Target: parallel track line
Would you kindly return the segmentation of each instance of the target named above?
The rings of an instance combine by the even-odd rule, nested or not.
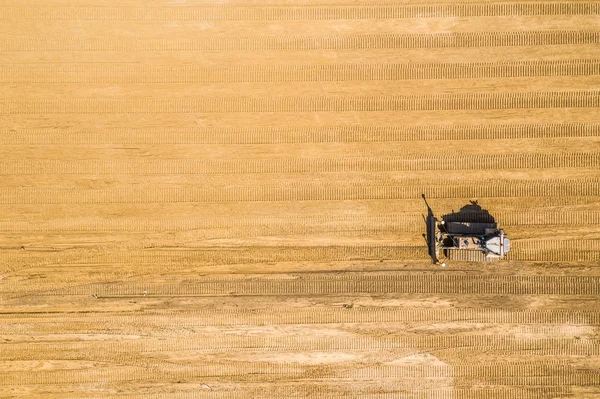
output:
[[[322,231],[365,231],[418,232],[422,230],[424,224],[421,213],[403,213],[399,214],[299,216],[245,217],[205,217],[201,218],[187,217],[149,218],[99,218],[93,217],[61,219],[49,219],[41,221],[25,220],[0,220],[0,232],[10,233],[21,232],[124,232],[197,231],[216,229],[223,236],[242,236],[254,233],[261,235],[276,234],[303,234]],[[572,225],[579,226],[600,224],[600,212],[592,211],[556,211],[532,210],[494,213],[495,219],[506,228],[517,226],[531,226]],[[473,221],[465,217],[464,221]]]
[[[183,97],[167,99],[96,99],[46,100],[32,99],[4,100],[0,101],[0,113],[9,115],[52,114],[178,114],[208,113],[315,112],[345,112],[349,111],[364,112],[468,110],[518,109],[589,108],[600,108],[600,91],[590,90],[586,91],[499,93],[457,94],[439,95],[376,96],[372,97],[357,96],[309,97]]]
[[[0,204],[64,204],[143,203],[195,202],[206,203],[229,202],[280,201],[382,200],[403,199],[415,199],[426,193],[428,198],[464,198],[523,197],[580,196],[597,196],[600,191],[600,181],[596,179],[556,180],[523,182],[517,181],[513,182],[505,181],[481,182],[477,185],[466,183],[445,183],[416,186],[409,184],[403,186],[395,185],[378,186],[358,185],[316,185],[299,182],[293,187],[267,186],[255,186],[224,188],[202,188],[187,186],[172,187],[166,186],[155,186],[151,189],[124,188],[87,190],[66,188],[62,189],[30,187],[18,188],[0,187]]]
[[[313,367],[287,363],[279,364],[254,362],[250,363],[226,363],[204,364],[196,366],[161,365],[160,370],[156,367],[142,368],[123,367],[111,368],[100,368],[91,370],[23,371],[17,371],[9,373],[0,373],[0,385],[74,384],[95,382],[140,381],[161,381],[173,379],[212,378],[227,376],[253,380],[271,374],[281,379],[310,379],[310,372]],[[359,380],[386,379],[391,380],[406,379],[405,384],[414,384],[413,379],[433,379],[455,377],[461,377],[471,382],[475,381],[489,385],[518,386],[538,385],[543,386],[565,385],[572,386],[594,385],[600,383],[600,374],[592,373],[578,373],[565,367],[540,367],[540,365],[505,364],[492,366],[479,365],[475,366],[421,366],[415,365],[393,366],[372,366],[348,372],[321,372],[323,381],[332,378]]]
[[[392,388],[393,392],[385,392],[391,388],[387,386],[379,386],[368,393],[356,390],[349,391],[348,385],[345,381],[343,386],[335,386],[317,390],[318,384],[296,386],[292,389],[281,387],[273,387],[268,390],[245,388],[240,387],[233,391],[216,391],[206,392],[198,391],[192,394],[183,392],[137,395],[127,395],[126,399],[246,399],[250,397],[258,399],[271,399],[275,397],[294,397],[310,391],[312,397],[318,399],[338,399],[342,398],[363,399],[503,399],[534,399],[558,397],[570,395],[572,392],[569,387],[531,387],[515,388],[511,387],[489,388],[437,388],[424,391],[410,391],[398,392]]]
[[[0,175],[170,175],[237,174],[314,173],[371,172],[450,170],[489,170],[563,168],[587,168],[600,169],[600,153],[575,153],[545,154],[532,154],[470,155],[452,155],[385,157],[306,158],[205,160],[185,159],[138,160],[122,160],[118,159],[108,160],[43,160],[38,159],[0,160]]]
[[[22,65],[0,65],[0,83],[174,83],[259,82],[343,81],[402,80],[500,78],[549,76],[594,76],[600,74],[599,60],[559,60],[557,61],[530,61],[495,63],[447,63],[316,65],[246,65],[216,68],[202,65],[168,66],[108,64],[102,65]]]
[[[109,330],[110,326],[147,327],[164,328],[175,324],[179,327],[293,325],[301,324],[310,325],[350,323],[421,323],[428,322],[439,323],[444,321],[470,323],[509,324],[542,325],[553,324],[586,325],[600,325],[600,311],[540,310],[525,310],[486,308],[431,308],[371,307],[340,308],[325,307],[323,308],[309,308],[285,309],[279,308],[257,309],[230,309],[181,311],[168,309],[127,314],[111,313],[95,313],[83,315],[68,313],[32,313],[26,314],[1,312],[5,328],[11,330],[22,325],[24,329],[31,329],[31,325],[42,327],[47,324],[51,327],[58,324],[64,330],[90,325],[98,325]]]
[[[536,399],[566,396],[572,393],[569,387],[531,387],[515,388],[511,387],[489,388],[438,388],[422,391],[386,392],[386,389],[390,389],[389,385],[375,388],[370,393],[365,393],[356,389],[349,391],[348,384],[344,382],[343,388],[339,386],[317,390],[318,385],[314,384],[307,386],[297,386],[293,389],[286,389],[282,387],[266,389],[238,388],[234,391],[221,391],[186,393],[167,393],[139,395],[127,395],[127,399],[241,399],[246,399],[250,397],[258,399],[270,399],[274,397],[284,397],[288,398],[300,395],[310,390],[311,397],[318,399],[338,399],[342,398],[363,399],[501,399]]]
[[[35,7],[27,6],[14,7],[4,6],[0,10],[0,20],[34,20],[47,21],[51,20],[118,21],[241,21],[245,20],[274,21],[306,20],[310,21],[331,20],[393,19],[418,18],[520,16],[587,15],[599,15],[600,5],[595,2],[566,2],[544,3],[527,2],[527,3],[464,4],[376,6],[345,6],[321,4],[316,6],[280,7],[267,7],[263,6],[245,7],[226,6],[174,7],[155,6],[137,7],[121,6],[117,7],[101,6],[88,7],[66,6],[62,7],[40,6]]]
[[[309,143],[423,141],[436,140],[434,141],[530,139],[557,138],[600,137],[600,124],[586,123],[570,123],[566,124],[523,124],[501,125],[462,125],[443,126],[429,125],[408,127],[386,126],[346,126],[312,127],[243,128],[125,128],[72,130],[68,129],[20,128],[12,130],[0,129],[0,145],[59,145],[63,146],[84,145],[147,144],[257,144]]]
[[[90,358],[96,352],[105,357],[117,357],[132,353],[144,353],[148,354],[164,352],[185,351],[195,351],[207,353],[235,350],[242,352],[289,352],[342,350],[363,351],[414,350],[443,350],[449,348],[468,348],[475,351],[496,351],[511,350],[515,352],[529,350],[533,352],[545,350],[547,355],[580,356],[600,354],[600,346],[596,340],[556,339],[516,339],[511,337],[490,335],[466,335],[392,336],[384,338],[373,338],[360,336],[346,337],[307,338],[289,335],[285,336],[222,334],[218,336],[202,335],[194,335],[170,339],[146,339],[115,341],[92,341],[7,343],[3,344],[3,359],[8,360],[20,360],[35,359],[57,353],[53,356],[65,355],[64,359]]]
[[[97,38],[83,38],[79,36],[34,37],[22,35],[16,35],[0,42],[0,52],[47,52],[66,51],[87,52],[110,51],[144,52],[149,51],[251,51],[274,50],[314,50],[390,49],[431,48],[509,47],[524,46],[574,45],[595,44],[600,43],[600,32],[592,31],[562,30],[543,30],[539,31],[475,32],[467,32],[427,34],[372,35],[336,36],[294,36],[280,37],[274,36],[257,38],[249,36],[206,36],[195,39],[163,38],[150,39],[124,38],[112,36]]]
[[[89,296],[93,294],[103,297],[180,296],[264,296],[292,296],[391,293],[481,294],[530,295],[534,294],[551,295],[600,295],[600,277],[552,276],[534,276],[432,275],[389,275],[382,276],[367,276],[363,278],[348,276],[337,278],[312,278],[306,275],[300,280],[279,279],[231,280],[204,280],[181,283],[143,283],[139,282],[127,283],[90,284],[65,287],[55,291],[50,290],[43,292],[43,296]]]

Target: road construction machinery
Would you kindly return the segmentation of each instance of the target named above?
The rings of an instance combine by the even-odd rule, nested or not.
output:
[[[440,259],[458,261],[483,262],[497,261],[504,258],[510,250],[510,241],[504,230],[499,228],[493,217],[479,206],[475,200],[468,205],[464,207],[458,212],[454,212],[444,215],[441,220],[437,220],[428,204],[428,214],[426,218],[427,231],[426,238],[429,252],[433,263],[439,263]]]

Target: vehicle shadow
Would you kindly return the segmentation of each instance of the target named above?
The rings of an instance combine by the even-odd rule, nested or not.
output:
[[[459,211],[446,214],[441,217],[444,222],[458,222],[481,223],[495,223],[495,218],[490,214],[488,210],[482,208],[478,203],[478,201],[472,201],[467,205],[461,207]]]
[[[424,220],[426,227],[426,233],[422,235],[426,241],[429,255],[433,264],[439,263],[437,244],[438,237],[438,230],[443,231],[457,233],[472,234],[476,235],[480,234],[484,234],[486,228],[495,226],[496,221],[489,211],[481,207],[476,200],[472,201],[462,207],[457,212],[453,211],[449,213],[442,215],[440,221],[435,215],[427,201],[426,196],[421,194],[427,208],[427,216],[423,215]],[[454,231],[447,231],[452,222],[467,223],[470,225],[459,225],[460,230]],[[451,245],[447,243],[444,245]]]

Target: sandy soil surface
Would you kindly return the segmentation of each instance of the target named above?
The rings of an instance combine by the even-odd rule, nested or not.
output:
[[[485,399],[600,398],[600,2],[566,1],[211,0],[0,0],[0,397],[37,398],[326,398]],[[424,194],[438,216],[453,212],[476,200],[513,239],[508,260],[489,264],[452,261],[445,267],[430,264],[424,239]]]

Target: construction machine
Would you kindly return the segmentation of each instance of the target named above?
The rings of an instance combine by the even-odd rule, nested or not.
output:
[[[510,250],[510,241],[504,230],[499,228],[493,217],[479,206],[476,201],[472,201],[470,205],[463,207],[459,212],[455,212],[442,216],[442,220],[438,220],[427,203],[428,213],[426,218],[427,232],[426,237],[429,253],[434,264],[440,262],[440,256],[448,260],[479,262],[488,262],[503,259]]]

